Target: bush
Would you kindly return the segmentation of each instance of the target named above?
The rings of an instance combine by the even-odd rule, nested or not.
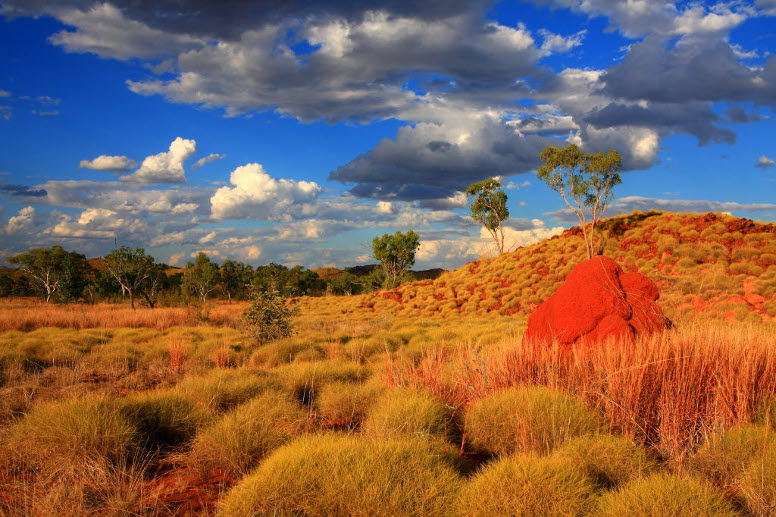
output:
[[[496,393],[472,403],[465,416],[465,430],[467,438],[474,447],[485,452],[498,455],[510,454],[516,452],[533,452],[545,454],[572,438],[594,433],[597,429],[596,417],[580,400],[561,392],[541,386],[510,388]]]
[[[271,515],[361,516],[376,517],[387,516],[446,516],[454,514],[454,505],[461,481],[453,466],[453,454],[440,443],[407,439],[378,441],[331,434],[303,437],[279,449],[266,458],[253,473],[245,478],[222,499],[219,509],[220,516]]]
[[[358,383],[335,381],[323,386],[316,397],[316,405],[318,409],[318,415],[330,425],[338,425],[350,428],[359,426],[366,416],[369,410],[375,403],[385,389],[383,385],[376,382]]]
[[[291,318],[297,311],[287,308],[284,298],[277,293],[259,292],[253,299],[250,305],[241,316],[241,322],[246,333],[260,345],[292,335],[293,331],[291,324]]]
[[[307,423],[307,414],[298,403],[281,393],[268,391],[229,412],[219,421],[196,436],[191,451],[186,459],[191,467],[205,471],[214,468],[223,469],[228,475],[241,476],[246,474],[266,455],[303,432]]]
[[[186,377],[175,387],[175,391],[195,401],[208,410],[224,411],[244,402],[268,389],[278,388],[279,384],[273,376],[264,373],[247,370],[220,370],[215,370],[204,376]]]
[[[604,494],[599,501],[598,514],[602,517],[620,517],[633,516],[656,517],[668,516],[677,517],[734,517],[740,515],[722,495],[710,485],[694,479],[665,473],[660,473],[628,483],[619,490]]]
[[[103,463],[118,463],[139,451],[139,431],[121,412],[115,403],[99,396],[38,405],[20,421],[11,426],[6,437],[8,448],[18,456],[14,459],[23,465],[51,472],[80,469],[86,462]]]
[[[486,466],[470,480],[462,490],[459,499],[459,512],[462,517],[498,516],[547,517],[570,517],[586,515],[590,505],[590,497],[594,492],[594,487],[591,481],[572,464],[552,457],[539,458],[527,455],[520,455],[500,459]]]
[[[625,483],[651,473],[657,470],[657,465],[655,461],[650,459],[644,449],[636,445],[626,437],[604,434],[581,437],[571,440],[553,453],[553,457],[562,459],[578,467],[600,487],[608,489],[618,487]]]
[[[410,389],[394,389],[386,392],[375,405],[369,413],[363,425],[363,432],[377,437],[408,436],[436,436],[443,437],[448,431],[451,421],[451,415],[444,403],[426,394]]]
[[[145,447],[151,449],[166,449],[180,445],[192,439],[198,430],[210,417],[204,410],[191,400],[179,394],[172,392],[150,392],[122,400],[118,403],[121,414],[138,429],[140,440]]]

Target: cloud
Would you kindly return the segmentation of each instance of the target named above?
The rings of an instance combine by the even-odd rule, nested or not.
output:
[[[201,158],[191,166],[192,170],[199,168],[209,163],[226,157],[226,154],[221,154],[213,153]]]
[[[184,34],[174,34],[151,28],[141,22],[127,19],[120,9],[106,2],[94,4],[91,8],[83,10],[76,7],[61,8],[52,10],[63,23],[76,28],[75,32],[64,30],[51,35],[50,39],[54,44],[62,46],[69,52],[90,52],[101,56],[125,60],[137,57],[142,58],[154,57],[172,52],[181,52],[199,47],[206,42]]]
[[[47,232],[53,237],[63,238],[112,239],[117,238],[139,240],[144,240],[150,230],[148,221],[141,218],[133,218],[124,216],[115,211],[102,208],[90,208],[85,210],[75,219],[65,216]]]
[[[472,183],[498,175],[507,176],[532,171],[539,163],[539,152],[555,140],[535,135],[523,135],[494,115],[483,114],[465,117],[461,120],[442,123],[421,123],[414,126],[400,128],[394,140],[383,139],[375,148],[331,172],[328,179],[345,183],[356,183],[350,190],[355,196],[387,200],[420,200],[426,206],[450,206],[450,199],[461,202],[460,193]]]
[[[764,155],[763,155],[758,158],[757,164],[756,162],[755,167],[764,169],[768,168],[773,167],[775,163],[774,160]]]
[[[572,49],[581,45],[588,30],[582,30],[572,35],[565,37],[561,35],[555,34],[545,29],[541,29],[537,32],[542,36],[543,40],[542,44],[540,48],[545,54],[562,53],[568,52]]]
[[[230,182],[233,186],[219,188],[210,199],[212,217],[219,219],[251,219],[280,220],[289,215],[289,210],[295,206],[314,201],[322,191],[321,187],[313,182],[275,179],[268,175],[260,164],[252,163],[235,168],[230,175]]]
[[[17,234],[30,231],[34,224],[35,208],[31,206],[20,209],[17,215],[10,218],[6,226],[6,232],[9,234]]]
[[[0,90],[0,98],[11,97],[12,95],[12,93],[8,91],[4,90]]]
[[[0,191],[10,194],[11,196],[28,197],[44,197],[47,195],[47,191],[44,189],[37,189],[22,185],[8,184],[10,185],[0,185]]]
[[[125,156],[114,156],[102,155],[92,160],[80,160],[79,167],[93,170],[108,171],[117,171],[126,172],[138,166],[136,162]]]
[[[635,210],[644,211],[657,210],[682,213],[686,212],[695,213],[718,212],[767,212],[776,211],[776,204],[768,203],[745,203],[702,200],[664,199],[636,196],[627,196],[619,199],[609,205],[606,213],[606,217],[622,214],[630,213]],[[579,224],[578,218],[568,209],[545,213],[555,219],[566,223]]]
[[[139,168],[133,174],[119,177],[120,181],[127,181],[145,183],[181,183],[185,182],[184,162],[195,153],[197,148],[194,140],[178,137],[169,145],[169,151],[146,157]]]

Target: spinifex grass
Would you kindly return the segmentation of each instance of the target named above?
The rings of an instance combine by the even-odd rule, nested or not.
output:
[[[481,350],[473,347],[436,349],[417,364],[410,361],[392,361],[387,368],[387,378],[391,384],[424,387],[454,406],[462,407],[493,392],[510,386],[538,384],[563,390],[580,397],[600,412],[609,427],[656,448],[662,455],[679,461],[709,433],[751,421],[758,406],[776,391],[776,337],[765,326],[707,326],[685,328],[640,340],[634,344],[614,344],[603,347],[576,348],[566,353],[557,347],[540,347],[509,339],[497,347]]]

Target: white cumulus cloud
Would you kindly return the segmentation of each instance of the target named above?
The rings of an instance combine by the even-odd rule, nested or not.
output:
[[[759,168],[763,168],[763,169],[771,167],[775,164],[774,160],[764,155],[763,155],[759,157],[755,167]]]
[[[125,156],[116,156],[102,155],[92,160],[81,160],[78,167],[83,168],[104,171],[116,171],[127,172],[137,166],[137,163],[133,160]]]
[[[130,175],[122,176],[119,180],[146,183],[181,183],[185,181],[184,162],[195,153],[197,148],[195,140],[178,137],[170,144],[169,151],[146,157],[143,161],[140,168]]]
[[[289,217],[289,208],[314,201],[323,189],[315,182],[273,178],[265,172],[263,166],[257,163],[251,163],[236,168],[230,175],[230,182],[233,186],[220,187],[211,198],[211,215],[217,219],[249,219],[280,220]]]
[[[33,227],[35,211],[34,207],[28,206],[20,210],[17,216],[11,217],[7,223],[6,230],[8,234],[15,234],[30,230]]]

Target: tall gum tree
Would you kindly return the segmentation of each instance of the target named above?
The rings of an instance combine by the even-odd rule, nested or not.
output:
[[[547,146],[539,156],[545,163],[537,170],[537,176],[552,189],[559,193],[566,204],[576,215],[579,220],[585,243],[588,259],[600,254],[596,245],[595,232],[597,223],[603,218],[608,204],[613,198],[612,188],[622,182],[619,172],[622,162],[620,154],[615,150],[593,154],[583,152],[575,143],[563,148]]]
[[[503,224],[509,217],[509,212],[506,205],[507,195],[501,190],[502,184],[494,178],[471,184],[466,191],[466,195],[473,200],[471,206],[471,217],[482,224],[494,240],[499,254],[504,253],[504,242],[505,238]]]

